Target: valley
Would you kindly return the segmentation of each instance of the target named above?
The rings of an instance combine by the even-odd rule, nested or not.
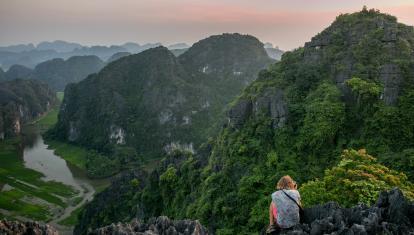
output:
[[[332,11],[317,30],[306,36],[302,35],[301,43],[286,52],[249,34],[228,33],[245,27],[232,27],[219,34],[206,32],[208,27],[200,27],[203,36],[192,43],[150,43],[120,42],[122,27],[113,27],[105,21],[93,30],[103,28],[120,38],[102,46],[61,41],[20,44],[0,47],[0,234],[85,235],[143,234],[160,235],[203,235],[298,234],[414,234],[414,91],[414,27],[385,11],[363,6],[361,10],[351,13],[340,13],[345,7],[314,5],[319,7],[305,10],[322,16],[321,9]],[[209,12],[214,6],[197,9],[198,2],[187,12],[193,19],[207,11],[203,23],[233,24],[249,20],[244,26],[258,28],[280,15],[266,10],[280,4],[269,2],[264,4],[238,2],[243,8],[227,7],[229,15],[217,15]],[[289,34],[272,39],[294,41],[306,22],[295,17],[294,26],[282,21]],[[168,30],[157,31],[157,36],[176,31],[178,8],[174,8],[168,19]],[[176,3],[161,6],[155,0],[154,9],[168,9]],[[293,17],[292,10],[281,9],[283,18]],[[170,40],[189,39],[195,35],[176,35]],[[128,18],[152,18],[145,14],[137,16],[133,13]],[[132,0],[124,12],[137,5]],[[99,14],[113,8],[101,7]],[[269,34],[273,27],[257,35]],[[260,9],[262,15],[249,14]],[[84,25],[94,24],[87,19]],[[100,36],[98,43],[107,39]]]
[[[0,143],[1,147],[0,156],[2,164],[0,166],[0,180],[2,188],[0,195],[0,215],[9,219],[30,220],[34,219],[47,222],[55,227],[64,234],[71,233],[72,227],[76,222],[77,213],[84,204],[92,200],[97,191],[103,190],[109,183],[108,179],[100,179],[92,180],[87,177],[85,170],[81,163],[76,160],[83,156],[85,150],[65,144],[62,149],[63,142],[57,148],[72,160],[73,164],[56,155],[56,150],[46,144],[41,134],[57,121],[57,106],[42,117],[23,127],[21,136],[12,138]],[[63,99],[63,94],[59,93],[58,97]],[[56,142],[54,146],[60,144]]]

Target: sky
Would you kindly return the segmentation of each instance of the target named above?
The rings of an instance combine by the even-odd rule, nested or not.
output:
[[[301,46],[313,36],[327,27],[341,13],[350,13],[361,10],[363,5],[397,16],[399,22],[414,26],[414,0],[253,0],[78,0],[0,0],[0,46],[24,43],[38,43],[42,41],[62,40],[80,43],[86,45],[102,45],[121,44],[125,42],[136,42],[140,44],[150,42],[160,42],[166,45],[179,42],[191,44],[211,35],[236,32],[253,35],[263,42],[270,42],[284,50],[290,50]]]

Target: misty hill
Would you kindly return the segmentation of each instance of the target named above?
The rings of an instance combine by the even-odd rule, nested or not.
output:
[[[283,56],[284,51],[281,50],[277,48],[268,48],[270,47],[266,48],[265,49],[269,57],[276,60],[281,60],[282,54]]]
[[[17,45],[5,46],[0,47],[0,51],[11,52],[17,53],[26,51],[30,51],[35,49],[35,46],[31,43],[29,44],[21,44]]]
[[[181,49],[170,49],[171,53],[172,53],[177,57],[181,55],[188,50],[188,48],[185,48]]]
[[[251,36],[235,34],[224,34],[205,39],[195,44],[186,52],[177,58],[165,47],[153,48],[138,54],[128,56],[111,63],[98,73],[77,84],[70,84],[65,91],[65,96],[59,116],[59,120],[53,132],[58,138],[73,142],[111,154],[115,146],[119,147],[133,147],[138,153],[146,158],[158,157],[163,153],[181,149],[195,152],[198,146],[216,131],[218,126],[213,124],[222,119],[225,105],[251,81],[255,79],[257,73],[271,62],[263,48],[263,44]]]
[[[26,67],[33,68],[38,64],[47,60],[49,60],[55,58],[61,57],[64,55],[61,55],[55,51],[53,50],[39,50],[33,49],[33,50],[18,52],[0,51],[0,64],[3,69],[7,69],[11,66],[17,64],[22,65]]]
[[[55,40],[57,41],[49,42],[43,42],[39,43],[36,47],[36,49],[41,50],[53,50],[57,52],[69,52],[73,51],[82,47],[82,45],[77,43],[66,42],[61,40]]]
[[[280,50],[277,46],[275,48],[272,43],[267,42],[267,43],[264,44],[264,47],[269,57],[271,57],[273,59],[280,61],[282,56],[284,52],[285,51]]]
[[[309,206],[329,200],[335,200],[348,206],[361,202],[373,204],[381,190],[403,184],[410,189],[407,194],[413,196],[413,184],[407,180],[414,179],[413,163],[414,149],[414,62],[413,53],[414,43],[414,28],[398,23],[395,17],[372,10],[364,10],[360,12],[340,15],[330,26],[314,37],[305,46],[284,54],[279,62],[259,74],[259,78],[252,82],[232,104],[228,114],[228,122],[217,137],[208,141],[198,153],[176,152],[165,159],[156,170],[147,176],[127,173],[139,182],[139,190],[124,178],[97,196],[82,213],[76,231],[85,231],[90,227],[98,227],[117,221],[129,221],[134,215],[126,205],[138,205],[142,219],[163,214],[177,219],[184,218],[199,219],[209,230],[218,234],[258,233],[268,222],[267,211],[275,183],[282,175],[290,174],[301,186],[306,182],[305,186],[299,188]],[[364,150],[342,150],[346,148],[367,148]],[[322,220],[311,224],[315,226],[326,222]],[[378,156],[378,161],[365,152]]]
[[[78,82],[85,78],[90,74],[95,73],[102,69],[105,65],[103,61],[96,56],[74,56],[66,60],[60,59],[55,59],[44,62],[37,65],[30,76],[30,78],[42,81],[46,83],[53,89],[56,91],[63,91],[68,83],[73,83]]]
[[[58,58],[67,59],[74,56],[78,56],[93,55],[98,56],[101,60],[106,61],[113,55],[120,52],[138,53],[151,48],[161,45],[160,43],[149,43],[141,45],[134,43],[126,43],[120,46],[115,45],[109,46],[83,46],[77,43],[72,43],[59,40],[51,42],[41,42],[35,48],[32,44],[11,46],[5,47],[0,47],[0,67],[6,69],[15,64],[22,65],[33,69],[38,64],[53,59]]]
[[[107,62],[108,64],[114,61],[126,56],[131,55],[132,54],[128,52],[119,52],[114,54],[107,60],[106,64]]]
[[[188,44],[184,43],[175,43],[177,44],[172,44],[168,46],[168,49],[171,50],[177,50],[190,48],[190,46]]]
[[[6,79],[5,73],[0,67],[0,81],[2,81]]]
[[[14,65],[10,67],[5,74],[5,79],[8,80],[18,79],[18,78],[22,79],[26,79],[30,76],[33,71],[33,70],[24,66],[20,65]]]
[[[0,82],[0,140],[14,136],[20,133],[22,125],[40,116],[50,109],[57,101],[55,93],[45,84],[41,82],[33,80],[27,80],[17,79],[12,81]]]

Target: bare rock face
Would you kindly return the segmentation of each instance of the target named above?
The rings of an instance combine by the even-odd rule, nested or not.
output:
[[[42,225],[36,222],[24,222],[26,223],[14,221],[0,220],[0,234],[9,235],[57,235],[59,234],[56,229],[48,225]]]
[[[305,223],[296,226],[290,230],[283,231],[279,234],[310,234],[314,235],[319,234],[414,234],[414,203],[407,200],[399,189],[396,188],[388,192],[384,192],[380,194],[376,204],[369,207],[361,204],[351,208],[341,208],[338,204],[333,202],[305,209]]]
[[[252,111],[252,104],[250,100],[241,100],[229,110],[228,115],[228,120],[230,125],[237,128],[237,127],[241,127],[244,123],[250,116]]]
[[[256,117],[262,115],[269,117],[272,121],[272,126],[276,129],[284,126],[286,122],[288,115],[287,103],[284,99],[284,92],[280,89],[268,89],[262,92],[260,96],[253,99],[241,99],[229,110],[228,115],[228,119],[230,126],[237,128],[241,127],[252,115]]]
[[[112,224],[108,226],[98,229],[90,233],[92,235],[110,235],[114,234],[125,235],[207,235],[208,233],[207,229],[202,226],[199,221],[187,220],[180,220],[174,221],[165,216],[161,216],[159,217],[150,219],[146,224],[142,223],[137,220],[134,220],[130,223],[124,223]]]
[[[386,64],[381,67],[379,79],[384,84],[383,99],[386,105],[395,105],[397,101],[400,89],[400,85],[403,79],[399,66],[394,64]]]

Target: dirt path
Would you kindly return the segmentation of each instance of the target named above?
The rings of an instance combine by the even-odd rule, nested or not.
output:
[[[49,222],[47,223],[49,224],[56,228],[60,233],[60,234],[69,235],[73,234],[73,226],[66,226],[58,224],[61,221],[65,219],[70,216],[72,212],[81,207],[85,204],[93,199],[95,192],[95,190],[93,186],[85,182],[83,182],[79,184],[80,192],[76,197],[82,197],[82,201],[76,205],[72,206],[70,205],[66,208],[65,208],[63,212],[57,215]]]

